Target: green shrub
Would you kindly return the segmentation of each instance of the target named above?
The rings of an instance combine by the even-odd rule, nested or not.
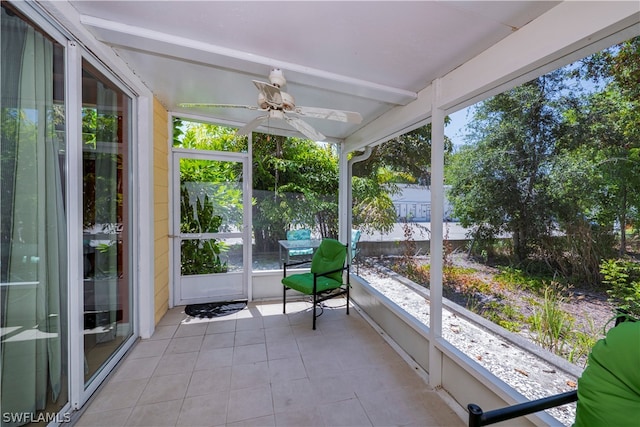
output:
[[[562,355],[570,335],[573,330],[574,320],[569,314],[562,310],[561,306],[563,299],[554,288],[547,286],[544,291],[544,300],[534,308],[534,313],[529,319],[534,340],[543,347],[557,354]]]
[[[609,289],[606,290],[609,297],[609,301],[614,304],[619,308],[625,310],[630,314],[636,317],[640,317],[640,264],[631,261],[610,259],[602,261],[600,265],[600,272],[603,277],[602,283],[609,285]]]

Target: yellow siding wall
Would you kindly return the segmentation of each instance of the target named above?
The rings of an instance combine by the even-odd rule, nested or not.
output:
[[[156,325],[168,309],[170,280],[169,269],[170,260],[169,255],[169,173],[168,113],[158,100],[154,99],[154,150],[153,169],[154,191],[154,228],[155,240],[154,244],[155,258],[154,264],[155,278],[154,282],[155,320]]]

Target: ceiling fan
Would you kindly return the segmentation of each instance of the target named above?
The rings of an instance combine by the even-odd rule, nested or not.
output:
[[[237,131],[236,135],[247,135],[268,119],[278,119],[283,120],[311,140],[318,141],[324,140],[325,136],[299,117],[307,117],[325,119],[359,124],[363,118],[357,112],[311,107],[296,106],[294,97],[280,89],[286,84],[282,69],[271,69],[269,76],[270,83],[252,80],[259,92],[257,106],[226,104],[194,103],[180,103],[179,107],[190,108],[204,107],[209,108],[241,108],[263,112],[267,114],[256,117]]]

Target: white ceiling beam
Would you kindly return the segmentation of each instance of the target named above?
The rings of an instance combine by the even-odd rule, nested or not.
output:
[[[397,105],[404,105],[417,98],[417,93],[347,76],[254,54],[143,28],[85,15],[81,19],[83,24],[93,29],[98,39],[113,46],[142,51],[161,56],[168,56],[199,63],[222,69],[231,69],[259,76],[265,75],[265,68],[280,68],[286,71],[288,81],[336,92],[342,92],[360,97]]]
[[[590,54],[640,34],[640,4],[636,1],[611,2],[607,1],[583,2],[565,1],[469,61],[442,77],[439,104],[449,113],[509,89]],[[418,98],[408,105],[396,107],[345,139],[345,148],[347,152],[359,150],[365,145],[378,144],[427,123],[431,115],[430,99],[432,91],[430,86],[418,93]]]

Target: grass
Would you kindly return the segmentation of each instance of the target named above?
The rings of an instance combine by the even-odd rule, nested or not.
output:
[[[567,341],[573,329],[575,321],[572,316],[563,311],[560,306],[563,301],[556,288],[549,286],[544,289],[544,297],[543,301],[534,307],[534,314],[528,319],[533,340],[543,347],[559,355],[563,355]]]

